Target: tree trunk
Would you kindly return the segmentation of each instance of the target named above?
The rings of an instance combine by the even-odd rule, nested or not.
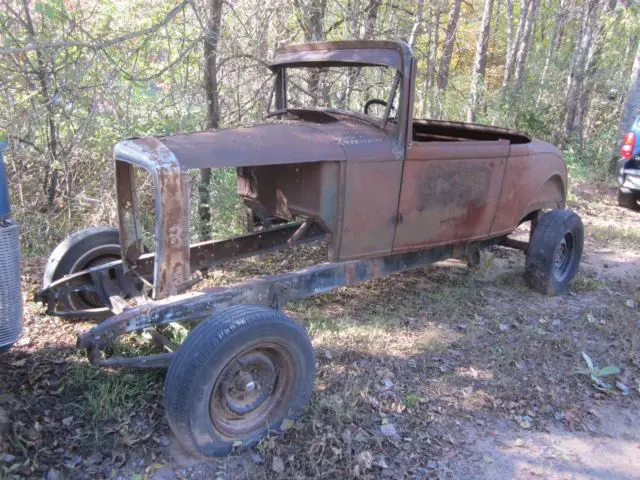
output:
[[[471,86],[468,112],[467,117],[467,121],[472,122],[476,121],[476,114],[478,107],[482,102],[483,98],[484,82],[484,77],[487,59],[487,50],[490,31],[490,24],[493,0],[485,0],[480,34],[477,42],[474,68]]]
[[[327,4],[326,0],[293,0],[302,17],[302,26],[305,39],[306,42],[315,42],[324,40],[324,22]]]
[[[379,8],[381,4],[381,0],[369,0],[367,7],[365,9],[366,15],[363,30],[361,25],[358,21],[357,28],[352,29],[356,34],[352,37],[358,39],[361,31],[363,31],[362,39],[369,40],[375,38]],[[361,71],[360,67],[348,67],[347,72],[347,81],[343,91],[339,98],[339,103],[342,108],[347,108],[349,105],[354,86],[359,76]],[[354,18],[358,16],[356,14]]]
[[[453,49],[455,42],[457,26],[460,12],[461,0],[452,0],[451,8],[449,14],[445,37],[443,52],[440,61],[437,79],[440,101],[443,102],[446,93],[448,82],[448,77]],[[511,0],[506,1],[511,2]]]
[[[543,70],[541,75],[539,91],[536,100],[536,106],[538,106],[545,87],[546,76],[555,52],[559,49],[559,45],[557,45],[559,39],[559,35],[562,30],[567,19],[567,15],[566,8],[567,0],[560,0],[556,20],[546,55]]]
[[[414,44],[417,37],[423,29],[424,13],[424,0],[418,0],[415,7],[414,20],[412,28],[409,37],[407,41],[408,45],[412,48]],[[422,112],[425,116],[428,102],[427,99],[428,92],[426,83],[427,76],[425,71],[425,89],[424,94],[422,100]],[[429,61],[429,57],[427,54],[427,64]],[[417,86],[417,80],[416,83]]]
[[[298,12],[299,23],[303,31],[305,42],[316,42],[325,40],[324,29],[324,23],[327,4],[327,0],[294,0],[294,4]],[[314,92],[313,105],[317,107],[318,101],[318,94],[322,94],[320,83],[320,77],[319,72],[311,71],[307,80],[307,88],[309,92]]]
[[[370,0],[367,9],[367,14],[365,22],[364,33],[363,39],[368,40],[373,39],[375,35],[375,29],[376,27],[379,8],[381,4],[381,0]]]
[[[494,27],[494,31],[498,31],[499,26],[500,22],[501,9],[502,5],[502,0],[496,0],[496,5],[494,17],[495,19]]]
[[[629,78],[628,89],[625,97],[622,118],[619,127],[619,134],[616,142],[612,160],[612,169],[614,169],[619,157],[618,152],[622,144],[622,138],[630,129],[635,118],[640,112],[640,41],[636,50],[636,54],[631,73]]]
[[[220,121],[219,92],[218,85],[217,58],[221,25],[223,0],[207,0],[207,29],[204,40],[204,86],[207,105],[207,114],[206,129],[218,129]],[[209,239],[212,233],[211,216],[211,184],[212,172],[210,168],[200,169],[199,198],[199,206],[198,210],[200,222],[200,234],[202,240]]]
[[[408,42],[407,42],[410,47],[413,47],[416,38],[419,33],[423,23],[424,15],[424,0],[418,0],[416,7],[414,21]]]
[[[522,39],[518,45],[518,50],[514,70],[514,83],[519,86],[523,78],[526,64],[526,60],[534,38],[534,32],[538,6],[539,6],[539,0],[531,0],[530,6],[530,10],[527,16]]]
[[[511,82],[514,72],[517,54],[524,37],[524,31],[525,31],[530,4],[532,0],[521,0],[521,5],[516,34],[515,41],[510,51],[508,49],[503,80],[503,86],[507,86]]]
[[[439,35],[441,12],[441,0],[435,0],[435,14],[433,17],[433,24],[431,30],[431,34],[429,56],[426,80],[425,83],[425,93],[429,101],[425,114],[430,118],[432,117],[438,97],[436,90],[434,87],[436,72],[437,53],[439,41]]]
[[[506,56],[503,77],[503,87],[506,86],[509,79],[509,70],[510,66],[513,61],[514,51],[513,26],[513,0],[506,0]]]
[[[581,142],[584,137],[584,125],[590,105],[592,91],[595,87],[595,79],[598,70],[598,66],[605,40],[605,27],[608,20],[608,15],[612,12],[615,7],[615,0],[606,0],[603,9],[596,12],[594,19],[599,18],[594,36],[594,39],[590,45],[586,55],[586,63],[584,69],[584,83],[579,94],[578,109],[575,122],[577,135]]]
[[[576,129],[576,119],[584,81],[587,55],[594,37],[594,29],[595,20],[598,8],[598,0],[589,0],[585,10],[581,27],[577,37],[575,53],[573,57],[567,82],[567,91],[565,99],[565,115],[562,136],[559,143],[564,144],[568,138],[574,137]]]

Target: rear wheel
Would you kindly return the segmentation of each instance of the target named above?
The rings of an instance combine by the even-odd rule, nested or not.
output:
[[[306,332],[301,326],[278,311],[264,307],[239,305],[232,307],[205,320],[194,329],[178,350],[169,368],[165,383],[165,410],[171,428],[182,445],[189,451],[209,456],[225,455],[233,449],[250,447],[269,434],[276,434],[286,429],[288,424],[300,416],[311,398],[315,374],[315,359],[312,345]]]
[[[624,208],[636,211],[640,209],[638,203],[638,198],[637,194],[631,191],[627,192],[623,191],[619,189],[618,192],[618,205]]]
[[[43,288],[67,275],[74,274],[93,267],[120,259],[121,253],[119,238],[119,229],[111,227],[91,227],[71,234],[54,249],[47,262],[43,277]],[[79,292],[66,295],[59,300],[60,307],[66,310],[76,311],[104,307],[97,295],[90,292]]]
[[[546,295],[555,295],[566,291],[577,271],[582,256],[584,239],[584,228],[580,217],[573,212],[566,210],[553,210],[542,215],[538,221],[528,248],[525,267],[525,279],[531,288]]]

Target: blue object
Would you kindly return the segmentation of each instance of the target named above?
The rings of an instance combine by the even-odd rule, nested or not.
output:
[[[631,127],[631,131],[635,133],[636,137],[636,141],[634,146],[633,155],[635,157],[640,154],[640,116],[638,116],[634,121]]]
[[[19,225],[9,219],[10,215],[10,208],[8,186],[4,164],[3,154],[7,146],[5,142],[0,142],[0,354],[10,348],[20,336],[22,329],[22,300],[20,278],[20,232]]]
[[[5,222],[10,216],[10,205],[8,184],[5,170],[3,154],[7,146],[6,142],[0,142],[0,222]]]

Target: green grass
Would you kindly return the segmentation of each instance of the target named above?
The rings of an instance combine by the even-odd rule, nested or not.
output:
[[[640,230],[634,228],[610,226],[591,225],[588,229],[588,234],[606,246],[611,248],[630,249],[634,249],[640,247]]]
[[[132,412],[136,410],[136,405],[141,406],[150,402],[157,402],[161,392],[163,373],[157,370],[128,372],[126,370],[110,371],[81,364],[70,367],[65,378],[65,389],[71,392],[77,392],[81,394],[76,397],[79,402],[78,410],[87,422],[95,426],[128,419]]]
[[[573,280],[570,287],[572,291],[579,292],[591,292],[599,290],[604,288],[604,283],[598,279],[582,274],[578,274]]]
[[[409,408],[414,408],[418,406],[420,402],[420,398],[418,395],[412,394],[407,394],[404,398],[403,403]]]

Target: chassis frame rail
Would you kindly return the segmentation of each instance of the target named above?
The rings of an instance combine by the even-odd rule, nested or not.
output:
[[[71,319],[76,318],[105,318],[123,309],[114,304],[118,297],[130,298],[140,294],[140,283],[152,287],[155,253],[141,255],[133,265],[126,267],[121,260],[106,263],[57,280],[36,293],[35,300],[46,305],[48,314]],[[288,223],[265,230],[251,233],[223,240],[202,242],[190,246],[190,272],[205,272],[212,267],[225,262],[322,239],[326,234],[325,230],[317,223],[310,219],[303,222]],[[84,292],[98,295],[104,307],[73,311],[65,311],[57,309],[60,298],[65,295]],[[194,274],[192,279],[176,287],[180,293],[200,282],[201,276]]]
[[[504,242],[504,237],[481,242],[441,246],[430,249],[361,260],[321,264],[294,272],[269,276],[227,287],[217,287],[200,292],[188,293],[150,302],[125,310],[121,313],[105,320],[88,331],[78,336],[77,348],[86,348],[91,363],[107,367],[167,367],[171,361],[173,354],[169,353],[135,357],[117,357],[103,358],[102,352],[117,336],[174,322],[201,320],[216,312],[237,304],[257,304],[279,309],[287,302],[328,292],[337,288],[385,276],[413,268],[421,267],[450,258],[464,258],[470,250]]]

